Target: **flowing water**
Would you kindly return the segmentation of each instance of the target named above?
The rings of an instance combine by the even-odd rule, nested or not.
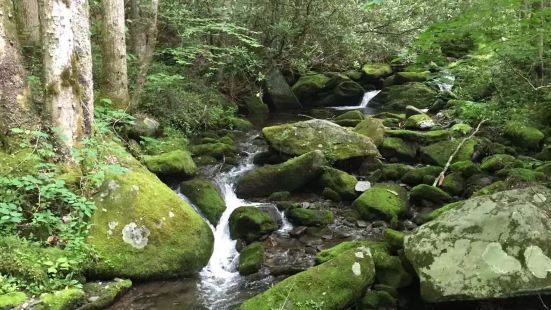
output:
[[[349,106],[331,107],[331,109],[343,111],[347,110],[366,109],[367,109],[369,104],[381,91],[382,90],[373,90],[375,91],[370,91],[365,93],[359,105],[353,106]]]

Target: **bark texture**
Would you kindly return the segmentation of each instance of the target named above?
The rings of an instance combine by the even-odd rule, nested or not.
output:
[[[93,90],[89,25],[88,14],[88,0],[43,0],[41,10],[43,35],[42,39],[44,48],[43,58],[46,91],[45,102],[50,111],[53,125],[58,129],[64,143],[69,149],[77,144],[80,139],[90,133],[93,120]]]
[[[111,99],[116,107],[124,109],[128,108],[130,102],[128,90],[128,83],[126,53],[125,28],[124,5],[124,0],[102,0],[103,16],[102,44],[103,64],[103,82],[102,88],[103,94]]]
[[[38,2],[37,0],[14,0],[15,14],[17,21],[17,25],[21,40],[21,45],[29,47],[38,47],[40,44],[40,26]]]

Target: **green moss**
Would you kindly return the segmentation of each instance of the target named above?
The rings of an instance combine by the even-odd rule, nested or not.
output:
[[[421,72],[399,72],[395,74],[395,76],[394,80],[395,84],[401,84],[413,82],[424,82],[428,80],[430,75],[430,71],[425,71]]]
[[[451,195],[455,195],[455,196],[459,195],[464,191],[465,187],[466,180],[463,177],[461,173],[452,173],[446,176],[443,183],[442,184],[442,189]]]
[[[387,87],[379,94],[373,103],[376,104],[381,104],[384,109],[395,111],[403,111],[407,105],[411,105],[417,108],[422,108],[420,109],[428,108],[435,102],[438,96],[438,92],[434,90],[422,83],[408,83],[401,85],[395,85]]]
[[[441,203],[446,202],[451,200],[451,196],[447,193],[441,189],[430,185],[424,184],[415,186],[410,193],[410,199],[414,201],[418,201],[425,200],[430,201],[436,203]]]
[[[221,216],[225,210],[226,206],[224,201],[216,186],[210,181],[202,179],[194,179],[180,183],[180,191],[194,204],[200,209],[208,220],[215,226],[217,225]]]
[[[380,150],[382,155],[383,156],[388,159],[396,158],[396,159],[410,162],[415,160],[417,153],[417,148],[415,144],[410,143],[398,138],[386,137],[384,141]]]
[[[428,184],[432,184],[438,175],[442,172],[443,168],[432,166],[428,166],[424,167],[418,168],[408,171],[401,179],[401,181],[411,186],[413,186],[425,183]]]
[[[385,77],[391,75],[393,71],[391,66],[387,64],[366,64],[362,67],[362,71],[365,77],[369,80],[377,80]]]
[[[435,126],[435,123],[429,115],[425,114],[417,114],[409,117],[404,124],[407,129],[418,130],[426,130],[431,128]]]
[[[506,169],[508,168],[498,171],[497,175],[501,177],[506,177],[508,181],[513,183],[520,182],[534,182],[543,180],[546,176],[542,173],[534,170],[522,168],[516,168]]]
[[[215,143],[211,143],[203,144],[196,145],[192,147],[192,151],[193,155],[198,156],[209,156],[218,159],[224,159],[224,157],[232,157],[237,155],[237,149],[234,145],[230,145],[220,142]]]
[[[197,168],[195,163],[188,152],[181,150],[176,150],[171,152],[160,155],[146,156],[143,157],[143,161],[149,170],[154,173],[161,176],[174,176],[189,177],[195,175]]]
[[[277,230],[278,227],[276,221],[268,215],[268,214],[253,206],[248,206],[244,207],[240,207],[233,211],[229,219],[230,235],[232,239],[242,239],[248,242],[256,241],[265,235]]]
[[[507,167],[515,162],[515,157],[505,154],[496,154],[498,155],[493,155],[489,157],[484,158],[480,166],[481,169],[488,172],[495,172],[502,169]]]
[[[264,260],[264,255],[265,249],[262,243],[256,242],[249,245],[242,250],[239,257],[239,273],[242,275],[249,275],[255,273],[260,269],[262,264]]]
[[[322,74],[311,74],[309,75],[305,75],[300,77],[298,81],[293,85],[291,89],[292,91],[303,105],[311,105],[321,91],[326,90],[331,78]]]
[[[87,242],[96,251],[99,261],[88,270],[92,275],[103,278],[121,277],[135,279],[145,279],[192,274],[205,266],[212,252],[213,244],[213,237],[211,229],[195,211],[168,187],[150,173],[136,168],[135,170],[125,174],[109,176],[99,192],[94,198],[97,208],[92,217],[90,230]]]
[[[262,99],[256,96],[251,96],[246,103],[248,112],[248,119],[254,124],[259,125],[264,123],[268,119],[270,111],[268,106],[262,100]]]
[[[294,224],[300,226],[316,226],[321,227],[329,225],[333,222],[333,213],[330,211],[318,210],[299,208],[293,208],[286,211],[286,215],[289,220]]]
[[[287,191],[283,191],[279,192],[276,192],[271,194],[268,199],[271,201],[285,201],[290,199],[291,195],[291,193]]]
[[[369,137],[376,146],[380,146],[384,140],[385,131],[385,127],[382,120],[375,118],[369,118],[360,122],[355,126],[354,131],[365,136]]]
[[[343,309],[352,302],[362,296],[369,285],[373,283],[375,274],[373,261],[366,247],[345,252],[329,261],[287,278],[276,284],[266,291],[246,301],[237,309],[246,310],[297,309],[303,310],[312,309],[311,304],[315,304],[319,310]]]
[[[474,197],[486,195],[490,195],[500,191],[503,191],[507,189],[507,183],[503,181],[498,181],[489,185],[478,190],[474,193],[473,193],[472,197]]]
[[[384,220],[391,220],[396,219],[407,211],[407,192],[400,186],[392,184],[378,184],[365,192],[357,199],[353,202],[352,207],[357,210],[364,219],[369,220],[383,219]]]
[[[460,202],[455,202],[444,206],[421,216],[419,220],[417,221],[419,224],[423,224],[427,222],[431,221],[437,218],[443,214],[451,210],[455,209],[464,205],[464,201],[458,201]]]
[[[32,150],[28,149],[21,149],[16,152],[11,154],[0,151],[0,175],[11,175],[15,176],[32,175],[36,173],[36,165],[40,164],[40,159]]]
[[[245,132],[253,129],[254,125],[249,121],[245,119],[237,117],[231,117],[228,122],[232,128],[236,130]]]
[[[460,173],[464,178],[469,178],[474,175],[476,174],[480,174],[482,171],[479,165],[475,163],[470,160],[466,160],[464,161],[458,161],[451,165],[450,168],[451,171]]]
[[[396,308],[397,304],[396,298],[386,291],[382,290],[369,290],[366,294],[359,302],[360,309],[365,310],[372,309],[376,310],[381,309],[392,309]]]
[[[381,179],[385,181],[388,180],[399,180],[406,174],[414,168],[404,164],[385,164],[381,170]]]
[[[349,111],[344,113],[340,115],[335,118],[335,121],[348,120],[352,120],[361,121],[365,119],[365,117],[363,113],[357,110],[352,110],[354,111]]]
[[[537,168],[536,171],[537,172],[541,173],[548,177],[548,178],[551,177],[551,162],[549,162]]]
[[[43,304],[37,306],[41,309],[48,310],[70,310],[76,308],[83,303],[85,298],[85,294],[83,290],[74,288],[71,288],[60,291],[57,291],[53,293],[43,294],[40,298]]]
[[[343,171],[329,167],[324,167],[321,176],[320,180],[322,187],[329,188],[333,190],[338,193],[340,197],[346,200],[352,200],[356,198],[357,194],[355,190],[355,187],[358,181],[355,177]]]
[[[319,151],[315,151],[303,155],[285,162],[281,164],[257,168],[247,173],[238,180],[236,188],[237,196],[246,198],[267,196],[274,192],[283,191],[293,191],[305,185],[319,175],[325,162],[325,156]]]
[[[394,137],[413,142],[425,144],[438,142],[444,140],[448,140],[450,136],[449,132],[446,130],[417,131],[399,129],[395,129],[391,130],[386,130],[386,135],[390,137]]]
[[[0,309],[4,309],[6,308],[11,309],[22,304],[27,300],[27,296],[25,293],[19,292],[11,292],[13,293],[3,294],[5,295],[0,295]]]
[[[326,262],[352,249],[356,249],[362,247],[370,248],[372,254],[375,253],[388,251],[388,247],[385,243],[372,241],[358,240],[353,241],[348,241],[342,242],[328,249],[322,250],[315,258],[316,264],[321,264]]]
[[[342,201],[342,197],[334,190],[328,187],[327,187],[323,189],[322,196],[327,199],[336,202],[340,202]]]
[[[395,230],[388,228],[386,228],[384,232],[386,241],[394,251],[396,251],[402,249],[405,236],[405,233]]]
[[[421,148],[420,152],[421,158],[424,163],[436,165],[444,167],[452,154],[453,154],[461,142],[461,140],[451,140],[449,141],[444,141],[440,142]],[[471,160],[472,157],[475,150],[475,146],[480,142],[475,139],[467,140],[453,159],[452,163],[458,162],[460,161]]]
[[[461,137],[465,136],[469,134],[473,131],[473,128],[468,124],[464,123],[461,123],[453,125],[450,130],[451,131],[453,136],[456,137]]]
[[[87,303],[79,308],[79,310],[98,310],[105,309],[113,303],[120,297],[128,291],[132,286],[132,281],[130,280],[117,279],[110,282],[89,282],[84,285],[84,290],[86,294],[89,298]]]
[[[510,122],[505,125],[504,130],[505,136],[511,140],[515,145],[520,148],[531,149],[538,149],[542,140],[544,139],[544,135],[541,131],[536,128],[527,126],[525,124],[518,122]]]

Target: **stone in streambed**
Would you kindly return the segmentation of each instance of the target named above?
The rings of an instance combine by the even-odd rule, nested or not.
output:
[[[383,143],[385,135],[385,127],[382,120],[375,118],[370,117],[370,118],[364,120],[358,123],[354,129],[354,131],[358,133],[366,136],[370,138],[374,144],[378,147]]]
[[[414,169],[414,168],[404,164],[384,164],[381,170],[381,180],[385,181],[392,180],[399,180],[410,171]]]
[[[434,166],[427,166],[423,167],[412,169],[408,171],[402,176],[401,181],[406,184],[411,186],[415,186],[421,184],[432,184],[438,175],[442,172],[443,168]]]
[[[409,72],[405,71],[403,72],[399,72],[395,74],[394,83],[396,85],[398,85],[413,82],[424,82],[428,80],[430,75],[430,71],[416,72]]]
[[[329,225],[333,222],[333,214],[331,211],[321,210],[317,210],[301,208],[293,208],[286,211],[286,215],[289,220],[295,225],[302,226],[316,226],[321,227]]]
[[[482,171],[479,165],[475,163],[470,160],[467,160],[463,161],[459,161],[451,165],[450,167],[450,171],[460,173],[463,177],[468,179],[469,178],[474,175],[482,173]]]
[[[538,149],[545,136],[539,129],[532,127],[527,126],[519,122],[510,122],[505,125],[504,132],[506,137],[517,147],[524,149],[532,149],[530,150]]]
[[[293,191],[305,185],[316,178],[322,172],[322,168],[325,162],[325,158],[322,152],[318,151],[314,151],[303,155],[285,162],[281,164],[269,166],[269,165],[254,169],[238,179],[236,187],[236,194],[240,197],[246,198],[267,196],[274,192],[287,191]]]
[[[424,200],[429,201],[435,203],[443,203],[451,200],[451,196],[440,188],[425,184],[415,186],[410,193],[410,200],[415,201],[420,201]]]
[[[407,129],[416,130],[428,130],[436,126],[435,122],[432,119],[429,115],[425,114],[418,114],[410,116],[405,122],[405,126]]]
[[[276,230],[277,230],[278,226],[275,220],[270,215],[254,206],[247,206],[245,207],[240,207],[233,211],[229,219],[230,235],[232,239],[242,239],[248,242],[256,241]]]
[[[143,162],[150,171],[160,176],[174,176],[187,178],[195,175],[197,168],[191,156],[188,152],[181,150],[177,150],[159,155],[147,156],[143,156]]]
[[[300,309],[305,300],[317,305],[319,310],[342,309],[362,296],[368,286],[372,284],[375,278],[375,271],[371,251],[367,248],[362,247],[347,251],[327,262],[287,278],[276,284],[266,291],[257,295],[244,303],[237,309],[244,310],[269,310],[274,308],[281,309]]]
[[[335,124],[327,120],[312,120],[269,127],[265,127],[262,131],[264,136],[272,148],[282,153],[290,155],[301,155],[313,151],[320,150],[329,158],[333,160],[344,160],[359,157],[376,157],[380,154],[370,138]]]
[[[365,119],[365,115],[361,112],[357,110],[353,110],[355,111],[349,111],[342,114],[336,117],[334,121],[338,124],[342,126],[354,127],[355,126],[360,122]]]
[[[241,275],[249,275],[258,272],[260,269],[264,260],[265,249],[263,244],[259,242],[254,242],[241,250],[239,258],[239,265],[238,270]]]
[[[104,309],[113,304],[116,300],[127,292],[132,287],[132,281],[120,279],[108,282],[89,282],[84,285],[84,289],[87,299],[87,303],[77,309],[81,310],[97,310]]]
[[[420,149],[421,160],[425,163],[444,167],[461,142],[461,140],[451,140],[439,142]],[[463,145],[452,161],[453,164],[460,161],[471,160],[474,154],[475,148],[479,141],[475,139],[470,139],[463,144]]]
[[[278,69],[274,69],[269,72],[266,78],[266,92],[270,99],[272,103],[278,110],[295,109],[301,109],[302,105],[301,104],[291,89],[284,77]]]
[[[386,135],[390,137],[400,138],[407,141],[425,144],[435,143],[444,140],[448,140],[450,136],[449,132],[446,130],[417,131],[400,129],[390,129],[386,131]]]
[[[42,310],[69,310],[79,308],[79,306],[83,304],[86,296],[84,291],[80,289],[76,288],[68,288],[50,293],[41,294],[40,299],[41,303],[35,309]]]
[[[325,166],[327,167],[323,167],[323,171],[321,175],[320,182],[323,187],[329,188],[333,190],[338,193],[340,197],[346,200],[354,200],[357,196],[355,187],[358,181],[355,177],[343,171]]]
[[[380,219],[392,221],[396,219],[405,213],[408,205],[407,200],[407,191],[398,185],[392,184],[377,184],[365,192],[352,203],[352,207],[359,212],[362,218],[368,220],[375,220]]]
[[[401,85],[395,85],[387,87],[376,97],[372,103],[374,105],[380,105],[386,110],[402,111],[409,105],[422,109],[428,108],[438,99],[438,92],[422,83],[414,82]]]
[[[481,170],[492,173],[505,168],[513,164],[516,160],[516,158],[510,155],[506,154],[497,154],[489,157],[484,158],[480,166]]]
[[[394,158],[402,161],[411,162],[415,160],[417,153],[417,147],[415,144],[396,138],[387,137],[385,138],[380,150],[382,156],[388,159]]]
[[[446,176],[442,184],[442,189],[451,195],[457,196],[461,194],[464,190],[466,181],[461,174],[456,172],[457,173],[452,173]]]
[[[202,179],[196,179],[180,183],[180,191],[194,204],[200,209],[212,225],[216,226],[221,216],[225,210],[226,206],[224,201],[216,186],[210,181]]]

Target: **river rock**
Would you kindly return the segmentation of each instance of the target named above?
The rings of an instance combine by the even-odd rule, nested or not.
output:
[[[195,179],[180,183],[180,191],[198,208],[199,208],[212,225],[216,226],[226,207],[224,200],[216,186],[210,181],[202,179]]]
[[[331,211],[323,210],[317,210],[301,208],[293,208],[285,212],[287,217],[294,225],[301,226],[314,226],[321,227],[329,225],[333,222],[333,214]]]
[[[323,187],[329,188],[333,190],[338,193],[340,197],[346,200],[354,200],[357,196],[355,187],[358,181],[355,177],[343,171],[325,166],[321,175],[320,181]]]
[[[551,190],[542,186],[534,186],[524,189],[518,189],[470,199],[455,208],[448,211],[432,221],[420,227],[413,233],[405,237],[405,253],[419,275],[421,286],[421,295],[426,301],[435,302],[454,300],[489,299],[539,293],[551,287],[551,222],[549,222]]]
[[[352,207],[359,212],[362,218],[368,220],[375,220],[379,219],[388,220],[394,220],[405,213],[408,205],[407,200],[407,191],[398,185],[394,184],[377,184],[365,192],[353,202]]]
[[[390,159],[394,158],[402,161],[411,162],[415,160],[417,153],[417,146],[414,144],[403,140],[398,138],[387,137],[384,140],[380,151],[383,157]]]
[[[205,221],[184,201],[154,175],[143,169],[134,168],[127,173],[109,176],[94,199],[96,207],[90,222],[91,226],[87,241],[99,259],[90,268],[89,273],[94,277],[111,279],[117,277],[135,279],[166,278],[181,275],[189,275],[198,271],[207,264],[213,249],[213,233]]]
[[[432,128],[436,125],[432,118],[429,115],[425,114],[418,114],[410,116],[405,122],[405,126],[407,129],[420,130],[428,130]]]
[[[358,299],[364,294],[367,287],[372,284],[375,278],[375,270],[370,248],[361,247],[347,251],[327,262],[287,278],[276,284],[266,291],[257,295],[244,303],[237,309],[244,310],[298,309],[303,302],[308,301],[316,305],[319,310],[343,309],[352,302]]]
[[[258,242],[255,242],[242,249],[239,256],[239,265],[238,270],[241,275],[249,275],[258,272],[260,269],[264,260],[265,249],[262,243]]]
[[[240,207],[234,210],[230,216],[229,221],[230,235],[232,239],[242,239],[248,242],[259,240],[264,236],[278,229],[277,222],[267,213],[253,206],[246,206],[244,207]]]
[[[443,168],[432,166],[426,166],[424,167],[416,168],[408,171],[402,176],[401,181],[411,186],[415,186],[421,184],[432,184],[438,175],[442,172]]]
[[[374,84],[380,87],[383,79],[389,76],[393,73],[392,67],[388,64],[366,64],[362,67],[363,79],[368,83]]]
[[[430,71],[424,71],[422,72],[399,72],[395,74],[394,83],[395,85],[399,85],[412,82],[424,82],[428,80],[430,75]]]
[[[316,178],[321,172],[326,159],[321,151],[314,151],[292,159],[277,165],[269,165],[257,168],[247,173],[238,179],[236,187],[236,192],[238,196],[244,198],[269,196],[271,193],[285,191],[293,191],[305,185]]]
[[[329,121],[316,119],[312,120],[263,128],[263,134],[272,148],[283,153],[291,155],[301,155],[316,150],[320,150],[329,158],[335,160],[344,160],[359,157],[377,157],[379,154],[376,147],[373,143],[370,138],[335,124]]]
[[[443,203],[451,200],[451,196],[447,193],[441,189],[437,187],[425,184],[421,184],[412,188],[410,194],[410,201],[420,201],[424,200],[429,201],[435,203]]]
[[[383,143],[385,135],[385,127],[382,120],[375,118],[371,117],[358,123],[354,129],[354,131],[358,133],[366,136],[370,138],[374,144],[378,147]]]
[[[197,169],[196,165],[191,156],[187,151],[181,150],[177,150],[159,155],[145,156],[143,158],[143,162],[150,171],[160,176],[174,176],[187,178],[195,175]]]
[[[329,88],[329,83],[332,79],[323,74],[316,73],[314,74],[308,74],[300,77],[298,81],[291,87],[292,91],[296,96],[302,104],[309,107],[314,106],[317,99],[318,94]]]
[[[372,103],[374,105],[380,105],[387,110],[402,111],[409,105],[422,109],[428,108],[438,99],[438,92],[422,83],[409,83],[401,85],[394,85],[386,88],[376,97]]]
[[[260,125],[264,123],[268,119],[270,112],[268,105],[264,103],[260,97],[256,96],[251,96],[246,102],[248,112],[247,117],[252,123],[256,125]]]
[[[421,160],[427,164],[433,164],[439,166],[444,167],[461,142],[462,141],[457,139],[455,140],[443,141],[424,147],[420,149]],[[475,148],[479,141],[475,139],[470,139],[465,142],[453,159],[452,164],[460,161],[471,160],[475,151]]]
[[[450,137],[450,133],[446,130],[417,131],[400,129],[389,129],[384,133],[390,137],[400,138],[407,141],[425,144],[435,143],[444,140],[448,140]]]
[[[526,126],[525,124],[518,122],[510,122],[505,125],[504,132],[506,137],[516,146],[522,148],[535,150],[539,149],[540,146],[545,136],[539,129],[532,127]]]
[[[302,106],[297,98],[286,81],[284,77],[279,70],[275,69],[270,71],[266,78],[266,87],[267,95],[270,97],[271,101],[276,108],[280,110],[293,109],[301,109]]]
[[[363,113],[357,110],[353,110],[355,111],[349,111],[336,117],[334,120],[335,123],[342,126],[349,127],[353,127],[355,126],[363,120],[365,119],[365,117]]]

